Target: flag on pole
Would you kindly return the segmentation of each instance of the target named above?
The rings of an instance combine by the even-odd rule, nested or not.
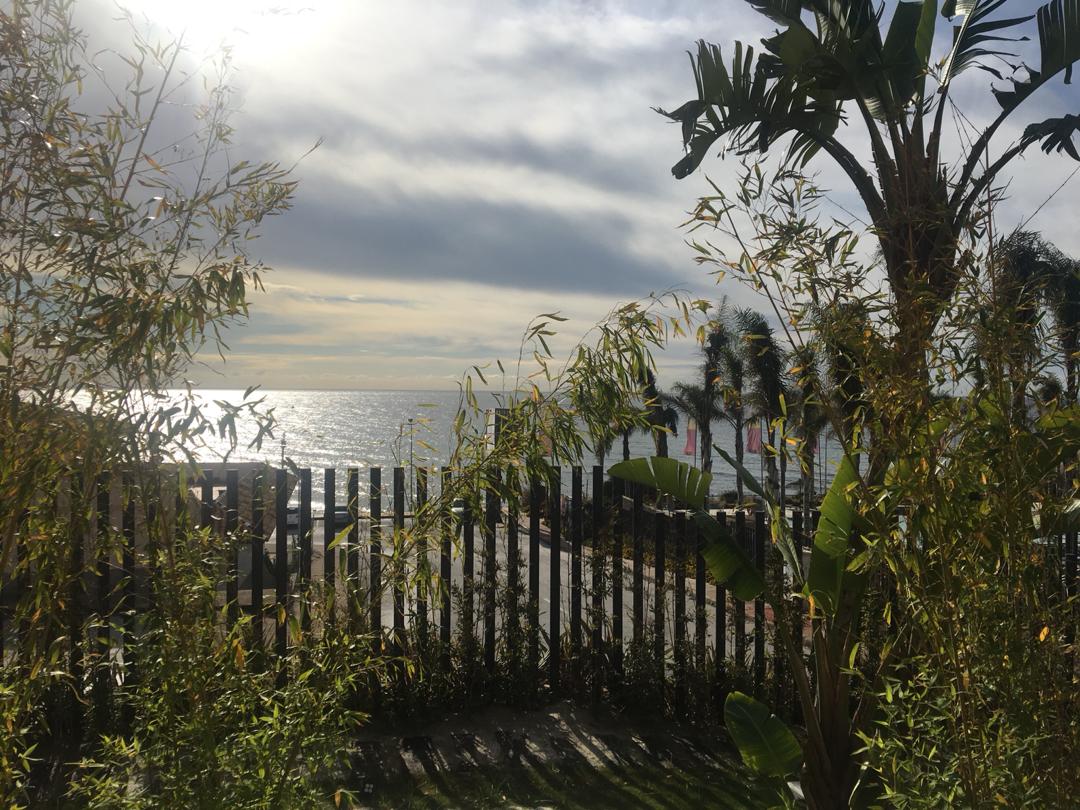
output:
[[[760,454],[762,445],[761,436],[761,429],[760,424],[754,424],[752,423],[747,425],[746,445],[745,450],[747,453]]]
[[[688,419],[686,430],[686,441],[683,454],[689,456],[696,456],[697,430],[696,420],[692,419]]]

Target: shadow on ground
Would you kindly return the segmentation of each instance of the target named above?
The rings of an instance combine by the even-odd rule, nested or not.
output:
[[[420,728],[370,729],[350,752],[350,766],[345,781],[365,808],[582,808],[586,810],[644,808],[760,808],[775,804],[776,794],[751,778],[728,743],[669,725],[638,723],[584,711],[569,704],[559,704],[541,712],[525,712],[494,708]]]

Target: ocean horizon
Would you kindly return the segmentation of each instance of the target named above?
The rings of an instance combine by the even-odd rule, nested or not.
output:
[[[279,465],[284,457],[301,468],[312,468],[312,503],[320,507],[323,501],[322,469],[359,467],[364,481],[367,468],[405,466],[441,467],[451,455],[452,425],[461,401],[460,391],[371,389],[259,389],[253,396],[265,398],[263,409],[272,409],[276,420],[273,438],[265,439],[260,449],[248,447],[258,431],[253,421],[237,421],[237,446],[230,451],[227,440],[213,438],[195,452],[200,462],[263,462]],[[736,488],[735,471],[721,458],[714,456],[711,494],[718,495]],[[214,400],[241,402],[244,389],[203,389],[195,389],[208,414],[215,413]],[[669,456],[692,463],[697,459],[685,451],[685,418],[680,416],[677,435],[669,439]],[[734,454],[734,429],[724,420],[713,422],[714,443]],[[653,440],[644,433],[633,433],[630,440],[631,457],[655,455]],[[830,441],[821,443],[825,467],[839,457],[839,447]],[[496,406],[496,393],[481,390],[475,393],[482,407]],[[605,462],[606,467],[621,459],[621,441],[617,441]],[[747,455],[746,464],[755,475],[760,469],[760,456]],[[799,471],[793,461],[788,470],[789,487],[798,483]],[[578,463],[588,467],[597,463],[595,456],[588,452]],[[338,496],[344,496],[345,476],[338,474]]]

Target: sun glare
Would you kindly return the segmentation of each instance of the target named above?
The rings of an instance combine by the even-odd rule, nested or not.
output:
[[[124,4],[137,16],[143,17],[174,36],[182,35],[186,44],[193,50],[210,50],[229,43],[252,56],[273,54],[276,48],[295,38],[298,21],[311,16],[316,10],[312,0],[301,2],[282,2],[276,0],[171,0],[127,0]]]

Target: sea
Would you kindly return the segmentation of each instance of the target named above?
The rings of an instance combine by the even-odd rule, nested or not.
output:
[[[237,421],[237,443],[234,449],[225,439],[214,439],[195,451],[201,462],[266,462],[279,465],[285,458],[301,468],[312,468],[312,501],[317,508],[322,502],[322,469],[360,467],[363,481],[368,467],[420,466],[440,467],[450,458],[454,419],[462,404],[458,391],[332,390],[258,390],[252,397],[263,399],[261,410],[272,410],[276,425],[272,438],[264,439],[261,447],[250,446],[258,430],[254,422]],[[199,389],[197,395],[208,416],[221,412],[216,402],[240,403],[245,391],[228,389]],[[721,458],[714,454],[711,494],[718,495],[736,488],[735,471]],[[685,420],[680,419],[677,435],[669,438],[669,455],[693,464],[698,460],[692,450],[686,453]],[[832,440],[821,442],[818,467],[829,479],[840,449]],[[734,430],[725,420],[713,423],[713,442],[734,455]],[[649,456],[655,453],[653,440],[643,433],[630,436],[631,457]],[[477,392],[480,407],[495,409],[498,401],[496,393]],[[761,457],[747,454],[745,464],[754,475],[761,471]],[[606,467],[621,459],[622,447],[619,439],[605,462]],[[800,475],[793,461],[788,476],[789,485],[796,486]],[[587,467],[598,463],[591,453],[579,462]],[[344,487],[345,475],[338,473],[338,487]]]

